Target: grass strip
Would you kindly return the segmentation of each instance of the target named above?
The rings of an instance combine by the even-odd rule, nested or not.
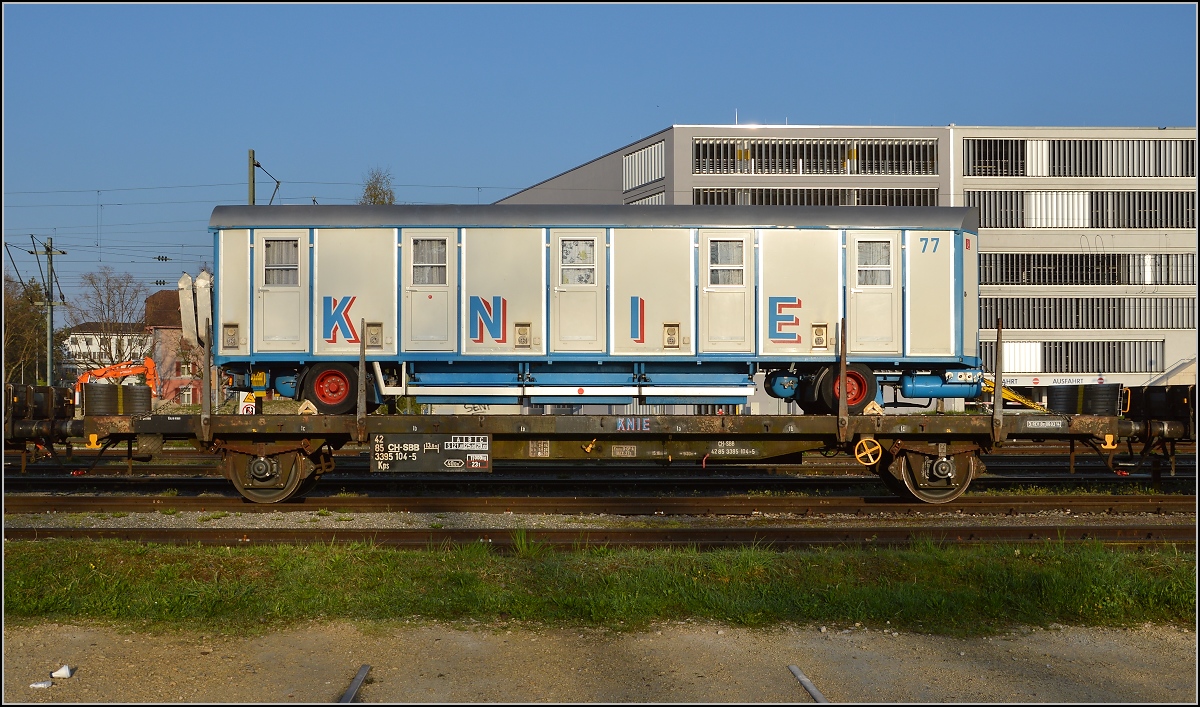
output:
[[[833,549],[781,552],[758,548],[710,551],[589,548],[560,553],[526,540],[518,530],[515,554],[499,554],[483,544],[416,551],[357,545],[226,548],[140,544],[124,541],[5,542],[4,551],[5,619],[137,621],[190,627],[251,628],[315,619],[381,620],[416,617],[445,620],[514,620],[548,624],[638,629],[657,621],[693,618],[760,627],[778,622],[873,623],[926,632],[965,635],[993,633],[1017,625],[1126,626],[1145,622],[1194,624],[1196,614],[1196,555],[1167,548],[1142,552],[1112,551],[1100,545],[942,546],[927,542],[908,549]]]

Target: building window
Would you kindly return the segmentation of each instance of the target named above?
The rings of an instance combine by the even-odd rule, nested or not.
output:
[[[1025,176],[1025,155],[1026,141],[1022,139],[964,139],[964,176]]]
[[[1195,140],[1035,140],[1013,139],[964,139],[964,176],[1106,177],[1195,177]]]
[[[709,285],[740,285],[744,284],[743,273],[744,266],[743,253],[743,240],[711,240],[709,244],[710,256],[710,268]]]
[[[413,239],[413,247],[412,264],[413,272],[412,285],[447,285],[447,240],[443,238],[434,239]]]
[[[693,142],[693,174],[853,174],[876,175],[938,175],[937,139],[861,139],[695,138]]]
[[[264,239],[264,285],[271,286],[299,286],[299,239]]]
[[[938,206],[938,192],[937,188],[927,189],[885,188],[867,189],[798,188],[694,188],[692,202],[696,205],[768,205],[791,206],[845,206],[862,205],[885,206]]]
[[[994,328],[997,319],[1001,319],[1005,329],[1045,330],[1050,329],[1070,330],[1087,329],[1196,329],[1196,299],[1191,297],[985,297],[979,301],[980,323],[983,328]]]
[[[892,283],[891,278],[892,270],[891,255],[890,251],[891,243],[887,241],[857,241],[857,286],[871,286],[890,287]]]
[[[192,375],[192,364],[189,362],[181,362],[177,364],[178,372],[178,376],[183,377]]]
[[[192,405],[193,394],[191,386],[178,389],[178,400],[181,405]]]
[[[985,228],[1162,228],[1195,229],[1195,191],[969,191],[964,191],[964,206],[980,208],[980,227]]]
[[[1031,355],[1023,356],[1026,364],[1011,372],[1064,374],[1083,373],[1163,373],[1164,340],[1137,341],[1126,340],[1122,341],[1076,341],[1004,342],[1007,360],[1011,347],[1018,349],[1029,348]],[[980,341],[980,353],[985,369],[994,370],[996,341]]]
[[[596,245],[594,239],[562,239],[561,244],[560,257],[561,285],[591,285],[596,283],[595,270],[595,263]]]
[[[981,253],[980,258],[980,285],[1196,285],[1196,253],[1143,254],[1123,253]]]

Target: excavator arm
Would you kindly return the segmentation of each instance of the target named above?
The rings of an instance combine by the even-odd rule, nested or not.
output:
[[[157,397],[157,393],[159,382],[155,365],[153,359],[146,357],[142,362],[126,361],[99,368],[93,369],[80,375],[75,385],[75,391],[79,392],[84,384],[98,379],[117,378],[122,378],[133,375],[146,374],[146,383],[150,386],[152,396]]]

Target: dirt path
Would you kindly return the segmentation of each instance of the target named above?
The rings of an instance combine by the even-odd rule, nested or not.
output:
[[[250,638],[189,633],[154,634],[104,626],[47,624],[4,628],[4,702],[337,702],[362,664],[371,664],[370,680],[358,694],[361,702],[707,702],[813,702],[786,666],[796,664],[831,702],[1195,702],[1197,695],[1197,649],[1195,627],[1024,630],[989,638],[958,639],[903,633],[895,637],[881,628],[791,627],[752,630],[700,623],[671,623],[637,633],[428,623],[363,626],[338,622],[305,625]],[[79,670],[46,690],[29,688],[65,663]]]

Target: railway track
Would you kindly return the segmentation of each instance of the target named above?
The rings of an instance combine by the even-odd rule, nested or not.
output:
[[[289,544],[344,544],[359,543],[402,548],[427,548],[484,543],[502,551],[537,545],[558,549],[574,549],[597,546],[618,547],[687,547],[711,549],[752,545],[777,549],[792,549],[835,546],[900,547],[920,543],[971,545],[989,544],[1096,543],[1124,549],[1143,549],[1169,544],[1195,550],[1195,524],[1185,526],[1131,525],[986,527],[952,526],[919,529],[887,527],[845,528],[785,528],[653,529],[523,530],[518,533],[508,529],[443,530],[341,530],[215,529],[73,529],[69,528],[5,529],[5,541],[31,541],[57,539],[112,539],[148,543],[231,546],[241,547]]]
[[[122,496],[8,496],[4,497],[5,514],[84,513],[151,513],[169,509],[176,512],[313,512],[329,508],[345,513],[407,512],[412,513],[441,513],[604,514],[620,516],[746,516],[787,514],[797,516],[843,514],[859,516],[895,515],[913,517],[950,514],[1011,516],[1053,511],[1092,514],[1195,514],[1197,500],[1195,496],[1154,495],[1150,496],[970,496],[937,506],[902,502],[892,497],[839,497],[827,498],[752,496],[700,497],[407,497],[351,497],[301,498],[281,504],[255,504],[238,497]]]
[[[610,495],[720,495],[762,493],[816,493],[827,494],[864,493],[864,489],[885,488],[877,476],[860,473],[843,476],[824,475],[812,476],[767,475],[761,473],[696,475],[692,473],[664,474],[660,469],[647,473],[607,474],[575,472],[557,475],[546,472],[535,474],[502,472],[470,475],[374,475],[337,471],[326,475],[306,497],[319,500],[340,494],[427,496],[491,496],[546,495],[593,496]],[[75,476],[38,474],[10,475],[3,480],[6,493],[106,494],[158,494],[235,496],[230,483],[219,475],[190,473],[182,476],[176,468],[174,474],[149,476],[116,474]],[[1157,490],[1184,492],[1194,489],[1196,481],[1194,474],[1158,477],[1145,473],[1117,476],[1107,471],[1070,474],[1045,472],[982,476],[974,481],[972,491],[1001,490],[1036,487],[1123,489],[1133,486],[1151,486]]]

